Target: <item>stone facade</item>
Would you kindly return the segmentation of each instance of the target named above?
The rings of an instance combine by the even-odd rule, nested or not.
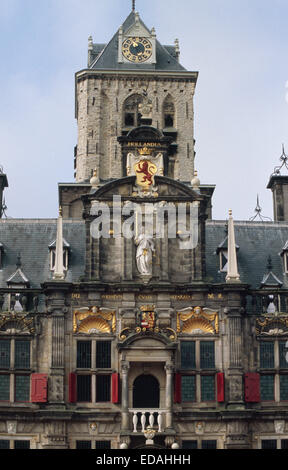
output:
[[[60,213],[58,221],[0,220],[0,448],[65,449],[88,448],[96,449],[145,448],[147,426],[154,428],[153,448],[202,448],[233,449],[288,448],[288,422],[287,415],[288,381],[287,344],[288,339],[287,288],[287,217],[282,223],[235,222],[236,245],[224,221],[213,221],[211,207],[214,187],[201,185],[194,171],[193,102],[197,73],[185,71],[178,63],[178,49],[157,44],[157,62],[130,67],[127,61],[116,71],[107,45],[94,45],[89,41],[89,68],[76,74],[76,113],[79,131],[76,158],[76,182],[59,184]],[[154,228],[147,240],[141,237],[136,215],[139,209],[144,217],[140,226],[155,220],[158,209],[163,208],[163,236],[157,237]],[[193,229],[197,237],[197,245],[189,246],[184,231],[196,206],[197,216]],[[185,205],[185,222],[175,228],[175,237],[169,237],[169,231],[175,222],[168,211],[169,207],[177,212]],[[100,213],[113,211],[117,207],[116,223],[102,219],[102,237],[97,237],[95,222]],[[231,279],[226,262],[233,248],[240,279]],[[55,265],[61,270],[60,247],[62,240],[68,262],[56,280]],[[134,104],[143,104],[148,96],[148,108],[132,126],[132,117],[137,118]],[[122,33],[128,32],[136,16],[133,11],[123,25]],[[133,231],[130,238],[118,233],[130,221]],[[98,56],[108,69],[97,68]],[[112,46],[117,62],[119,48]],[[128,98],[134,95],[139,97],[131,104]],[[128,171],[127,160],[134,162]]]

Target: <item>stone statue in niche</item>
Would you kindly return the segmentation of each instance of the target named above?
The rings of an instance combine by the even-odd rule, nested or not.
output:
[[[135,236],[135,243],[137,247],[136,254],[136,258],[137,268],[140,274],[146,276],[152,276],[152,262],[153,254],[155,251],[155,247],[153,239],[151,235],[145,233],[143,227],[140,234]]]

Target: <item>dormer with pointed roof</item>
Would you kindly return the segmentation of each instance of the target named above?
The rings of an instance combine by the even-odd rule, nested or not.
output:
[[[16,270],[6,281],[8,287],[26,288],[30,286],[30,284],[29,280],[25,274],[22,269],[21,254],[20,256],[20,252],[17,256],[16,268],[18,268]]]

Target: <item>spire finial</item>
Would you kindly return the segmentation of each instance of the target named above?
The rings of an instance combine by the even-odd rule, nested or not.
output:
[[[232,211],[230,208],[229,212],[228,227],[228,266],[226,280],[227,283],[233,283],[240,282],[240,278],[238,270],[238,266],[236,250],[235,238],[234,227],[234,223],[232,215]]]
[[[17,268],[21,268],[22,264],[21,259],[21,254],[20,251],[17,255],[17,259],[16,266]]]
[[[135,12],[135,6],[136,0],[132,0],[132,11]]]

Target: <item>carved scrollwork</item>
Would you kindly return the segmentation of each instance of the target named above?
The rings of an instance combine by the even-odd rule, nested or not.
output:
[[[256,319],[256,326],[255,330],[257,335],[267,335],[271,336],[276,335],[288,335],[288,316],[268,316],[266,317],[260,317]]]
[[[31,316],[30,314],[23,314],[15,312],[10,313],[0,314],[0,333],[13,334],[36,334],[39,329],[38,321],[37,323],[35,316]]]

